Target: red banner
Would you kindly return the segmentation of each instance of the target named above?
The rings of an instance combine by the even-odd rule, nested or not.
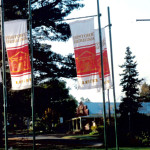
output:
[[[97,72],[97,68],[95,64],[96,64],[96,59],[95,44],[94,46],[83,48],[79,50],[76,50],[75,53],[75,57],[76,63],[77,73],[78,75],[82,75],[86,76],[87,74],[87,76],[92,73],[92,74],[96,72]]]
[[[28,46],[27,29],[27,21],[25,20],[15,20],[11,21],[8,21],[4,23],[5,35],[5,40],[9,65],[11,76],[12,86],[12,90],[20,90],[24,89],[31,88],[31,70],[29,52]]]
[[[104,83],[105,89],[107,89],[111,88],[111,81],[110,74],[109,65],[107,51],[106,43],[105,32],[104,28],[101,29],[102,37],[102,48],[103,58],[103,62],[104,78]],[[101,64],[101,58],[100,51],[99,36],[99,32],[97,28],[95,31],[95,38],[96,52],[96,56],[97,66],[99,74],[99,77],[101,81],[102,79]]]
[[[110,73],[108,60],[107,51],[105,51],[107,50],[103,51],[103,61],[104,73],[104,77],[110,76]],[[98,55],[96,57],[97,62],[97,66],[99,74],[100,80],[102,78],[101,67],[101,57],[102,56]]]
[[[73,37],[73,41],[75,54],[76,67],[77,71],[78,83],[78,88],[81,89],[87,89],[96,88],[100,88],[100,83],[99,74],[97,69],[96,60],[96,50],[95,45],[94,26],[94,18],[80,21],[76,21],[70,24],[71,32]]]
[[[25,75],[23,74],[30,74],[31,70],[30,61],[29,54],[28,45],[24,45],[24,46],[19,47],[21,48],[17,47],[17,49],[13,50],[9,50],[8,48],[7,52],[9,63],[9,64],[11,75],[20,76],[21,74]]]

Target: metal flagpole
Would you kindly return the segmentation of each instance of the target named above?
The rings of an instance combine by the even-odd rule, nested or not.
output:
[[[3,0],[1,0],[1,32],[2,48],[2,61],[3,67],[2,65],[3,69],[3,92],[4,108],[4,121],[5,137],[5,150],[8,150],[8,139],[7,124],[7,96],[6,81],[6,71],[5,56],[5,47],[4,32],[4,7]]]
[[[64,20],[60,19],[56,20],[50,20],[54,22],[61,21],[67,21],[79,19],[83,19],[93,17],[97,17],[97,15],[90,15],[92,16],[87,16],[74,18],[62,19]]]
[[[103,60],[103,56],[102,45],[102,41],[101,28],[100,15],[99,0],[97,0],[97,7],[98,19],[99,33],[100,48],[101,60],[101,67],[102,81],[102,85],[103,99],[103,109],[104,123],[104,137],[105,149],[107,150],[107,141],[106,126],[106,115],[105,100],[105,96],[104,81],[104,75]]]
[[[150,19],[136,19],[136,21],[150,21]]]
[[[31,57],[31,80],[32,84],[31,93],[31,100],[32,114],[32,120],[33,134],[33,150],[35,149],[35,121],[34,106],[34,83],[33,68],[33,48],[32,33],[32,19],[31,4],[31,0],[28,0],[29,12],[29,23],[30,37],[30,43]]]
[[[112,45],[111,30],[110,15],[110,11],[108,6],[108,16],[109,30],[110,45],[111,58],[111,62],[112,76],[113,90],[114,103],[114,107],[115,121],[115,129],[116,143],[116,150],[119,150],[118,142],[117,131],[117,122],[116,107],[116,103],[115,88],[114,75],[113,62],[113,58]]]
[[[111,125],[111,120],[110,122],[111,118],[111,114],[110,107],[110,102],[109,93],[109,89],[107,90],[108,92],[108,111],[109,121],[109,125]]]

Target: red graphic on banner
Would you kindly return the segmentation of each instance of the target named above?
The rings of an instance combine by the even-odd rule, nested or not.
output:
[[[93,47],[84,48],[77,50],[75,50],[75,55],[76,65],[77,71],[77,75],[83,75],[97,72],[96,59],[96,57],[95,46],[91,46]]]
[[[25,46],[25,47],[13,50],[9,50],[7,51],[9,63],[11,75],[20,75],[26,73],[28,74],[29,73],[30,75],[31,71],[30,60],[28,46]]]
[[[110,75],[109,65],[108,62],[107,51],[105,51],[107,50],[103,51],[103,59],[104,73],[104,77],[108,76],[109,75]],[[96,56],[97,64],[98,71],[99,73],[99,77],[102,78],[101,71],[101,56],[99,55]]]

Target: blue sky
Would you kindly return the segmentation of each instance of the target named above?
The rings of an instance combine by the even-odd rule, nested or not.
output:
[[[139,72],[139,78],[144,78],[149,85],[150,83],[150,71],[149,67],[150,59],[150,22],[136,22],[136,19],[150,19],[150,0],[100,0],[100,10],[102,15],[101,18],[101,26],[103,27],[108,24],[107,9],[108,5],[110,8],[110,12],[112,27],[112,43],[113,47],[114,65],[115,77],[116,97],[117,101],[120,101],[120,97],[124,95],[121,92],[121,87],[119,86],[120,78],[119,74],[122,73],[121,69],[118,67],[124,63],[125,51],[127,46],[129,46],[132,52],[136,57],[135,60],[138,64],[137,69]],[[88,98],[92,101],[101,102],[102,100],[102,93],[97,91],[96,89],[90,90],[78,90],[75,88],[77,83],[73,81],[69,80],[68,85],[71,89],[73,89],[69,92],[79,100],[80,100],[80,97]],[[83,0],[83,3],[85,3],[85,7],[79,10],[75,10],[66,18],[71,18],[95,15],[97,14],[97,0]],[[52,43],[52,49],[57,52],[66,55],[74,52],[72,40],[71,38],[68,42],[56,42]],[[110,59],[109,39],[109,35],[108,28],[105,29],[107,43],[108,55]],[[97,18],[95,18],[95,28],[97,28]],[[112,97],[112,90],[110,90],[110,97]],[[59,50],[61,46],[61,51]],[[113,98],[110,99],[113,101]],[[107,95],[106,100],[107,102]]]

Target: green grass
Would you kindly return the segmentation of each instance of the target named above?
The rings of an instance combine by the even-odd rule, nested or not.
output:
[[[150,147],[145,147],[147,148],[143,147],[145,148],[141,147],[131,147],[133,148],[127,147],[122,147],[124,148],[120,148],[120,150],[150,150]],[[115,148],[110,149],[112,148],[108,149],[111,150],[115,150]]]
[[[122,147],[118,149],[121,150],[150,150],[150,147],[131,147],[133,148],[129,147]],[[72,147],[68,148],[68,149],[69,150],[106,150],[103,148],[70,148]],[[51,147],[47,148],[39,148],[39,150],[51,150],[55,149],[56,150],[56,147],[53,148]],[[32,148],[28,149],[23,149],[17,148],[12,150],[32,150]],[[116,148],[108,148],[108,150],[116,150]],[[65,148],[60,148],[63,150],[63,149],[66,150],[68,150]],[[0,148],[0,150],[4,150],[4,148]]]
[[[69,146],[65,145],[67,146],[57,145],[50,145],[46,146],[46,144],[44,148],[38,148],[38,150],[58,150],[56,149],[61,150],[105,150],[104,148],[96,147],[81,147],[81,145],[78,147],[74,147],[71,145]],[[88,141],[93,140],[100,141],[99,138],[99,136],[97,135],[92,135],[86,134],[88,135],[81,135],[65,136],[62,138],[67,139],[71,139],[86,140],[90,140]],[[150,150],[150,147],[120,147],[119,150]],[[33,148],[27,148],[21,147],[23,148],[15,148],[12,150],[33,150]],[[116,148],[108,148],[108,150],[116,150]],[[4,150],[4,148],[0,148],[0,150]]]
[[[118,149],[121,150],[150,150],[150,147],[143,147],[145,148],[141,147],[131,147],[133,148],[127,147],[122,147]],[[71,149],[74,150],[106,150],[103,148],[80,148],[82,149],[78,148],[76,149]],[[116,150],[116,148],[108,148],[108,150]]]
[[[87,134],[89,135],[77,135],[69,136],[65,136],[62,138],[67,139],[72,139],[85,140],[96,140],[100,137],[97,135],[91,135]]]

